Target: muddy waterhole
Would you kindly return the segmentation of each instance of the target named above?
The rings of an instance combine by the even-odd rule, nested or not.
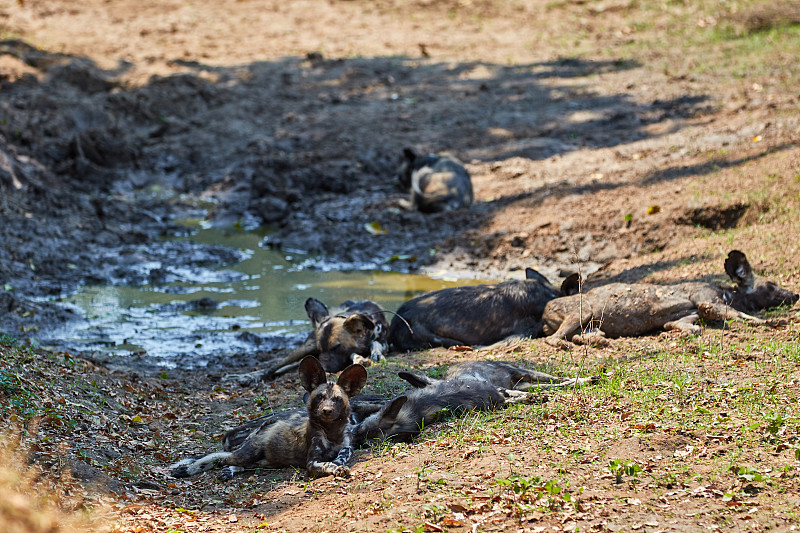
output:
[[[166,368],[178,366],[189,368],[212,365],[241,354],[271,352],[291,348],[302,342],[311,326],[303,308],[306,299],[313,296],[331,307],[347,300],[371,299],[392,312],[404,301],[424,292],[452,286],[479,283],[487,280],[457,279],[443,272],[426,275],[391,272],[389,264],[341,265],[299,252],[272,249],[259,245],[268,231],[264,229],[209,228],[197,221],[187,220],[190,236],[174,238],[200,244],[222,245],[238,250],[240,261],[215,268],[172,268],[160,262],[143,262],[139,267],[145,274],[165,269],[170,273],[163,282],[140,285],[85,285],[73,294],[57,299],[61,304],[69,307],[78,318],[59,329],[50,331],[40,341],[42,345],[84,353],[95,353],[115,357],[135,357],[138,362]]]

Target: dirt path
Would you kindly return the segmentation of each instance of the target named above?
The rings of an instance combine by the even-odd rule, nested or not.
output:
[[[0,157],[0,329],[21,338],[71,317],[40,298],[68,293],[81,283],[145,284],[159,273],[140,269],[147,262],[195,265],[231,262],[232,252],[207,245],[193,253],[149,244],[181,230],[173,219],[205,212],[211,224],[274,225],[269,245],[323,254],[340,263],[382,263],[393,255],[415,259],[393,263],[398,270],[446,271],[465,277],[505,278],[533,265],[555,282],[570,271],[625,281],[714,277],[729,248],[745,249],[757,270],[796,290],[800,285],[800,180],[797,3],[787,1],[779,12],[764,2],[648,2],[332,1],[24,0],[0,6]],[[214,444],[207,436],[231,420],[243,420],[264,407],[294,405],[294,384],[289,380],[252,391],[219,389],[216,376],[140,377],[134,369],[88,369],[90,379],[123,398],[101,415],[118,421],[117,436],[93,445],[85,429],[104,424],[83,413],[80,441],[99,471],[126,495],[112,504],[128,530],[251,531],[266,522],[285,530],[466,530],[570,528],[696,530],[711,498],[716,528],[748,522],[725,514],[755,505],[725,506],[714,483],[607,486],[596,465],[575,466],[570,481],[588,486],[587,506],[565,506],[523,522],[516,497],[491,491],[491,480],[516,472],[512,455],[545,465],[551,456],[523,445],[537,430],[509,437],[505,431],[453,443],[453,437],[361,455],[352,480],[300,482],[300,474],[283,471],[220,487],[210,475],[191,487],[164,478],[164,465],[178,455]],[[402,210],[395,170],[403,146],[424,151],[451,150],[464,160],[473,177],[476,202],[470,210],[427,216]],[[637,433],[618,414],[613,421],[625,437],[602,457],[635,457],[639,462],[722,443],[669,423],[652,436]],[[539,410],[534,418],[548,427],[581,426],[581,412],[619,414],[633,408],[617,398],[589,405],[573,396],[557,414]],[[671,339],[621,342],[586,359],[593,368],[651,350],[685,350]],[[555,361],[570,373],[585,364],[535,343],[520,355],[533,362]],[[463,355],[436,351],[394,365],[433,367]],[[41,390],[45,403],[80,398]],[[792,342],[794,324],[775,334],[776,342]],[[754,512],[756,528],[769,526],[769,511]],[[373,236],[364,225],[378,221],[387,233]],[[709,374],[744,372],[720,363]],[[573,434],[568,455],[588,442]],[[657,515],[662,497],[678,510]],[[68,358],[48,371],[72,373]],[[391,365],[374,378],[391,385]],[[778,508],[787,500],[770,498],[760,503]],[[160,409],[176,418],[148,419]],[[697,341],[695,356],[712,349]]]

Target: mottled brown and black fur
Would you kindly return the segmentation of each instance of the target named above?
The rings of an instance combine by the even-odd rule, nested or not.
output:
[[[321,301],[309,297],[305,303],[306,312],[312,323],[313,329],[304,343],[278,362],[266,369],[243,374],[231,374],[223,377],[223,381],[237,383],[243,386],[250,386],[266,379],[271,379],[294,369],[302,358],[311,355],[318,357],[326,372],[338,372],[351,364],[357,363],[367,366],[384,358],[388,348],[387,338],[388,322],[385,317],[385,311],[376,303],[368,300],[354,301],[347,301],[330,311]]]
[[[488,345],[511,336],[537,336],[540,330],[542,313],[547,302],[561,295],[560,291],[551,285],[547,279],[533,269],[527,268],[525,280],[512,280],[499,283],[448,288],[428,293],[407,301],[401,305],[390,324],[388,340],[393,349],[400,351],[423,349],[436,346],[475,345]]]
[[[349,473],[347,463],[352,455],[350,418],[351,410],[349,403],[351,397],[357,395],[367,380],[366,370],[360,365],[352,365],[343,371],[335,384],[329,383],[323,367],[316,358],[309,356],[300,363],[299,372],[302,385],[308,391],[305,413],[294,412],[252,431],[244,441],[234,450],[211,453],[197,458],[189,458],[174,464],[170,468],[173,477],[187,477],[209,470],[218,464],[228,466],[221,476],[229,479],[236,471],[261,466],[286,467],[293,466],[306,468],[310,476],[336,475],[343,476]]]
[[[701,317],[707,320],[724,319],[738,319],[753,324],[760,324],[764,321],[747,313],[785,304],[792,305],[799,299],[797,294],[755,275],[744,253],[734,249],[728,254],[724,265],[726,273],[736,285],[729,288],[706,282],[687,282],[669,285],[611,283],[594,288],[586,292],[552,300],[546,306],[543,315],[543,330],[549,344],[558,345],[570,340],[580,343],[601,341],[603,337],[637,336],[661,329],[682,331],[694,334],[700,333],[700,327],[694,323]],[[592,330],[590,334],[579,334],[586,329]]]
[[[403,150],[403,156],[398,174],[403,187],[410,190],[410,199],[403,202],[404,207],[413,208],[425,213],[451,210],[469,206],[473,201],[473,189],[469,173],[460,161],[449,153],[432,154],[425,156],[418,156],[410,147]]]

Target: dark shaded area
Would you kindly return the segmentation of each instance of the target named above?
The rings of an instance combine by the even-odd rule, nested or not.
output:
[[[683,216],[676,218],[676,223],[699,226],[717,231],[717,230],[734,228],[751,205],[748,203],[735,203],[730,205],[720,206],[709,206],[688,208]]]

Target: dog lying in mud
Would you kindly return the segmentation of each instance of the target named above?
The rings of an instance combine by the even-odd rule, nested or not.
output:
[[[388,350],[387,336],[388,330],[388,322],[385,317],[385,311],[376,303],[368,300],[356,301],[347,301],[331,311],[318,299],[310,298],[305,301],[306,312],[312,323],[313,330],[303,344],[277,363],[267,369],[243,374],[230,374],[223,377],[223,382],[233,382],[243,386],[251,386],[263,380],[273,378],[295,369],[299,361],[305,357],[310,355],[317,356],[326,372],[339,372],[347,366],[356,363],[366,366],[383,359]]]
[[[546,278],[533,269],[527,268],[525,280],[508,280],[500,283],[449,288],[431,292],[407,301],[401,305],[390,324],[388,339],[391,348],[400,351],[423,349],[438,346],[448,347],[459,345],[488,345],[512,336],[537,336],[540,330],[542,314],[547,302],[562,295]]]
[[[744,253],[733,249],[724,262],[725,271],[736,285],[729,289],[712,283],[700,282],[688,282],[666,285],[612,283],[594,288],[583,294],[575,294],[548,302],[543,313],[543,329],[549,344],[559,346],[570,340],[577,343],[602,342],[603,337],[637,336],[661,329],[682,331],[692,334],[700,334],[700,327],[694,323],[700,318],[707,320],[722,319],[739,319],[751,324],[762,324],[765,320],[746,314],[784,304],[792,305],[799,299],[797,294],[755,275]],[[590,333],[578,334],[583,329],[589,329]],[[562,291],[572,292],[571,288],[562,287]],[[571,282],[578,283],[574,277]]]
[[[350,416],[351,416],[350,399],[358,394],[366,382],[367,374],[363,366],[354,364],[342,371],[336,383],[330,383],[321,364],[316,358],[310,356],[303,359],[299,366],[300,380],[307,393],[305,413],[294,412],[283,418],[251,431],[241,444],[231,451],[214,452],[200,457],[186,459],[170,466],[171,476],[178,478],[191,476],[211,469],[218,464],[226,465],[220,476],[229,480],[236,472],[260,466],[285,467],[305,467],[310,476],[316,477],[328,475],[345,476],[349,474],[347,463],[352,455]]]
[[[425,156],[418,156],[410,147],[403,150],[403,157],[399,172],[399,179],[404,188],[410,189],[410,199],[402,202],[403,207],[410,209],[415,208],[421,212],[428,213],[451,210],[469,206],[473,201],[473,190],[469,173],[460,161],[448,153],[432,154]]]

